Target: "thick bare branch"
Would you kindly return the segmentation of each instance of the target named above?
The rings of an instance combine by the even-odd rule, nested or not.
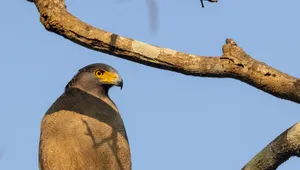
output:
[[[300,156],[300,122],[299,122],[284,132],[268,145],[251,160],[246,166],[241,169],[243,170],[273,170],[277,169],[279,165],[280,165],[291,157],[294,156]]]
[[[128,38],[123,37],[94,27],[81,21],[69,13],[66,8],[64,0],[33,0],[40,14],[40,19],[45,28],[50,31],[62,36],[76,43],[91,49],[112,55],[149,66],[162,69],[173,71],[187,75],[206,77],[232,78],[240,80],[266,92],[280,98],[300,103],[300,80],[296,78],[281,72],[267,65],[252,58],[248,55],[231,39],[227,39],[226,43],[223,47],[223,55],[214,57],[210,56],[198,56],[177,51],[165,48],[161,48]]]

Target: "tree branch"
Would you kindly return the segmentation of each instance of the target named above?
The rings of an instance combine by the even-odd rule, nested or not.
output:
[[[276,170],[279,166],[280,165],[291,157],[294,156],[300,156],[300,121],[296,124],[284,132],[268,145],[251,160],[247,165],[242,168],[242,170]]]
[[[116,56],[121,58],[153,67],[172,71],[188,75],[203,77],[233,78],[240,80],[277,97],[300,103],[300,80],[296,78],[281,72],[267,65],[252,58],[248,55],[231,39],[227,39],[226,43],[223,47],[223,55],[218,57],[206,56],[198,56],[177,51],[165,48],[161,48],[128,38],[123,37],[100,29],[95,28],[88,24],[81,21],[69,13],[66,8],[64,0],[33,0],[40,14],[40,20],[47,30],[53,32],[90,49]]]

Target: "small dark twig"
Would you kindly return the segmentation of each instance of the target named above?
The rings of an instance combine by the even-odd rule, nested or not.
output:
[[[203,0],[199,0],[201,1],[202,8],[204,8],[204,5]]]
[[[219,1],[217,0],[206,0],[206,1],[214,3],[217,3]],[[202,7],[203,9],[204,7],[204,5],[203,0],[200,0]]]

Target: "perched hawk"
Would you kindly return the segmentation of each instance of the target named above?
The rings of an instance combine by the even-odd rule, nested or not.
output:
[[[41,130],[39,148],[39,168],[42,170],[131,170],[131,156],[129,144],[123,121],[117,108],[113,101],[109,98],[108,93],[109,89],[113,86],[123,86],[123,82],[120,76],[114,68],[104,64],[98,63],[89,65],[79,70],[78,72],[67,85],[64,92],[52,105],[46,113],[41,122]]]

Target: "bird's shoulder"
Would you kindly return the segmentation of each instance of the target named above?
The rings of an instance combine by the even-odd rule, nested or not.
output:
[[[100,98],[94,96],[80,89],[76,88],[70,88],[63,93],[51,106],[46,113],[45,116],[53,114],[59,114],[65,111],[69,111],[75,114],[79,114],[84,115],[97,120],[101,122],[105,123],[113,128],[123,135],[127,140],[127,135],[125,129],[123,121],[119,112]]]

